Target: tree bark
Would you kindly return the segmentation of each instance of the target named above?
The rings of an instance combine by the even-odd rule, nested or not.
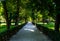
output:
[[[60,21],[59,17],[60,19],[60,14],[57,14],[56,16],[55,27],[55,31],[59,32],[59,27]]]
[[[15,18],[15,26],[18,26],[19,14],[19,0],[17,0],[17,10]]]
[[[54,0],[54,1],[56,4],[56,12],[57,12],[55,24],[55,31],[59,32],[59,27],[60,21],[59,17],[60,19],[60,0]]]

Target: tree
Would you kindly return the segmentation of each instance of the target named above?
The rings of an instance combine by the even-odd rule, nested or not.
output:
[[[8,31],[10,28],[10,23],[11,23],[8,17],[9,17],[8,14],[6,3],[6,1],[2,1],[3,6],[4,10],[4,15],[6,20],[7,26]]]
[[[11,23],[11,19],[9,19],[8,10],[7,11],[6,1],[2,1],[3,6],[4,10],[4,16],[6,20],[7,28],[7,34],[8,32],[7,39],[9,36],[10,27]]]
[[[57,12],[55,19],[56,17],[55,26],[55,31],[59,32],[59,27],[60,21],[59,17],[60,19],[60,0],[54,0],[54,1],[56,4],[56,14]]]
[[[19,26],[18,25],[19,19],[18,21],[19,17],[19,8],[20,8],[19,4],[19,0],[15,0],[17,1],[17,10],[15,16],[16,14],[15,19],[15,26]]]

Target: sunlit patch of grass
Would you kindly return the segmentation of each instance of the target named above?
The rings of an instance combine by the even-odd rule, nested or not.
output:
[[[42,22],[40,22],[36,24],[39,24],[50,29],[54,30],[54,23],[53,22],[47,23],[49,24],[45,23],[43,24]]]
[[[1,23],[1,25],[6,25],[6,23]]]
[[[38,22],[37,24],[44,24],[42,22]]]
[[[0,23],[0,33],[6,32],[7,30],[7,28],[6,23],[2,23],[1,25]],[[11,23],[10,30],[13,30],[15,28],[14,23]],[[22,23],[19,23],[20,26]]]

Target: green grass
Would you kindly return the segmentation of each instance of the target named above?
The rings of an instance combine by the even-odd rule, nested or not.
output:
[[[40,22],[36,24],[39,24],[50,29],[53,29],[54,31],[54,24],[55,23],[51,22],[47,24],[47,23],[42,24],[44,23]]]
[[[0,33],[5,32],[7,30],[6,25],[2,25],[4,26],[0,26]]]
[[[54,30],[55,24],[54,22],[51,22],[47,24],[47,23],[42,24],[44,23],[41,22],[36,23],[39,24],[50,29]],[[59,29],[60,31],[60,28]]]
[[[0,25],[0,33],[2,33],[6,31],[7,31],[7,29],[6,25],[2,25],[1,27]],[[11,29],[15,28],[14,27],[13,24],[10,28]]]
[[[54,23],[51,22],[47,24],[44,24],[44,26],[50,28],[48,29],[53,29],[54,31]]]
[[[7,31],[6,23],[2,23],[0,26],[0,33],[3,33]],[[15,28],[14,23],[11,23],[10,30],[13,30]],[[19,25],[20,25],[24,23],[19,23]]]

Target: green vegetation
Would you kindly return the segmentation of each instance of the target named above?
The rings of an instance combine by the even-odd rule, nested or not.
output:
[[[41,21],[40,23],[36,23],[39,24],[50,29],[53,29],[54,31],[54,22],[49,22],[48,24],[46,23],[43,24]]]
[[[53,22],[49,22],[48,24],[46,23],[38,22],[40,23],[36,23],[43,26],[49,29],[55,30],[54,27],[55,27],[55,23]],[[60,28],[59,29],[60,31]]]
[[[60,19],[60,3],[59,5],[60,1],[60,0],[8,0],[4,1],[0,1],[0,33],[6,31],[7,29],[9,33],[9,30],[14,29],[15,26],[17,28],[20,24],[21,22],[21,24],[24,23],[28,22],[29,21],[36,23],[34,24],[38,23],[36,24],[41,24],[41,25],[50,29],[52,29],[57,32],[59,32],[59,27],[60,21],[59,17]],[[13,24],[14,26],[11,25]],[[12,22],[13,22],[14,23],[12,23]]]
[[[0,26],[0,33],[5,32],[7,30],[6,26]]]
[[[0,33],[6,32],[7,30],[7,29],[6,25],[2,25],[4,26],[0,26]],[[13,26],[12,25],[10,29],[13,29],[15,27]]]
[[[41,31],[46,35],[51,38],[52,41],[60,41],[60,32],[57,32],[53,29],[51,28],[54,28],[54,25],[50,25],[49,23],[49,25],[45,23],[44,25],[40,23],[37,23],[37,28]],[[44,26],[45,25],[47,26]],[[50,27],[47,27],[48,26]]]

